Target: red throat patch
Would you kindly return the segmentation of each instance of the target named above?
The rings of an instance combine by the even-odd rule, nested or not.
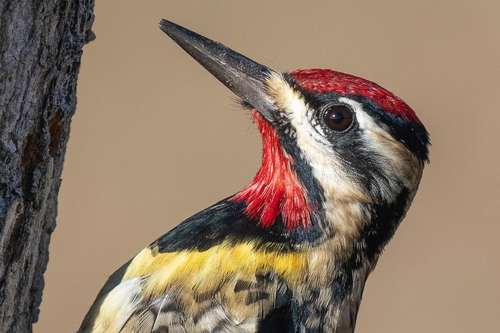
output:
[[[359,77],[330,70],[316,69],[310,69],[308,70],[297,70],[289,73],[296,81],[300,86],[306,90],[321,93],[334,92],[344,96],[351,95],[356,95],[366,97],[385,109],[388,112],[407,121],[413,121],[420,125],[421,123],[413,110],[401,99],[377,84],[373,82]]]
[[[293,162],[292,157],[286,154],[281,147],[276,131],[258,112],[253,110],[253,119],[256,123],[263,139],[263,152],[262,165],[252,182],[231,199],[237,201],[245,201],[247,205],[245,213],[249,218],[257,219],[262,227],[272,226],[280,213],[283,223],[288,231],[292,232],[301,227],[305,229],[311,225],[311,215],[312,209],[308,201],[306,189],[291,166]]]

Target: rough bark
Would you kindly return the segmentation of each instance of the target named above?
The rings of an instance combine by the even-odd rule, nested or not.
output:
[[[32,332],[32,323],[37,322],[44,284],[43,276],[48,260],[48,248],[51,234],[55,228],[57,211],[57,197],[61,182],[61,175],[70,128],[70,122],[76,107],[76,85],[83,45],[95,37],[91,30],[94,0],[1,0],[0,5],[0,332]]]

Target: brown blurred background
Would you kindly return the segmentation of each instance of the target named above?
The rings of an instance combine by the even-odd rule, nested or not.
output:
[[[231,93],[158,29],[158,20],[166,18],[223,43],[265,65],[283,70],[302,68],[331,68],[370,79],[396,93],[413,107],[432,135],[431,164],[426,168],[420,190],[408,215],[368,281],[358,319],[357,332],[500,332],[500,220],[500,158],[500,4],[499,0],[459,1],[430,0],[412,1],[172,1],[110,1],[96,0],[94,29],[98,38],[85,47],[78,87],[78,108],[73,120],[59,199],[58,226],[53,234],[40,319],[34,332],[75,332],[97,293],[110,274],[149,243],[192,214],[241,189],[252,179],[260,164],[260,139],[248,112],[240,111]]]

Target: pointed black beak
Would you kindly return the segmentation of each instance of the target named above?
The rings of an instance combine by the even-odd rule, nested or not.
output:
[[[160,21],[160,29],[164,32],[221,82],[238,96],[258,110],[267,120],[273,123],[275,119],[276,109],[274,102],[267,92],[267,82],[274,71],[228,48],[221,44],[164,19]]]

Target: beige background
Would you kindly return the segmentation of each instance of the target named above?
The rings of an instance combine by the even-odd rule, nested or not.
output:
[[[500,332],[499,194],[500,102],[500,1],[300,1],[112,1],[96,0],[94,31],[98,39],[85,47],[78,88],[78,109],[73,121],[60,194],[58,225],[53,235],[39,324],[34,325],[35,332],[74,332],[109,274],[152,241],[192,214],[241,189],[252,179],[260,164],[260,139],[248,112],[240,111],[233,100],[234,96],[158,29],[157,21],[166,18],[219,41],[265,65],[283,70],[302,68],[331,68],[370,79],[396,93],[413,107],[432,135],[431,164],[426,168],[420,190],[408,215],[368,281],[359,315],[357,332]]]

